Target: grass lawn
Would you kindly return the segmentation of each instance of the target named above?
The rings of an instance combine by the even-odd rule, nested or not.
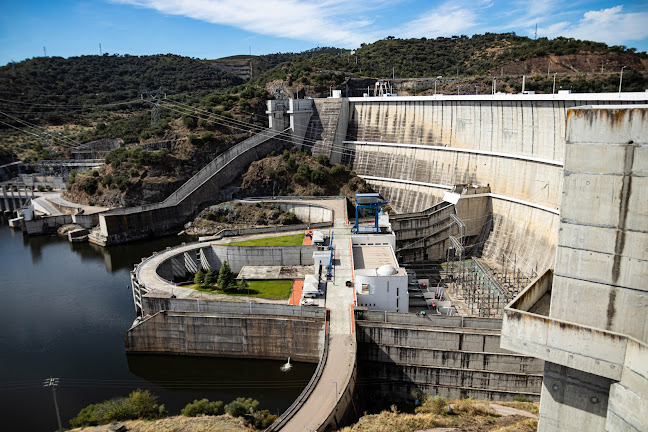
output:
[[[181,285],[182,287],[194,289],[199,291],[237,296],[248,296],[248,291],[250,297],[255,297],[273,299],[287,299],[290,297],[293,281],[289,280],[248,280],[249,289],[240,290],[232,289],[225,291],[218,290],[204,284],[199,284],[189,283]]]
[[[295,235],[290,235],[274,237],[269,237],[251,240],[248,240],[228,243],[227,245],[246,246],[298,246],[303,244],[304,234],[293,234]]]

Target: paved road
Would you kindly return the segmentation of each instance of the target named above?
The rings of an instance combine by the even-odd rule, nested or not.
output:
[[[344,282],[351,279],[350,238],[350,227],[346,223],[346,218],[335,219],[335,224],[332,230],[335,253],[334,279],[328,283],[326,297],[326,306],[330,311],[329,336],[329,349],[327,362],[320,379],[312,393],[301,408],[282,429],[282,431],[296,431],[317,430],[327,419],[334,410],[337,402],[344,390],[352,375],[356,352],[356,345],[351,313],[351,307],[354,302],[353,287],[347,287]]]

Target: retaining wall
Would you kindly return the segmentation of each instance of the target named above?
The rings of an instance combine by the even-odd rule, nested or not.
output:
[[[172,354],[271,359],[286,359],[290,356],[293,361],[318,362],[323,347],[325,321],[321,318],[214,313],[163,311],[143,320],[128,331],[125,337],[126,351],[130,353],[167,353]]]
[[[534,400],[539,399],[544,365],[542,361],[500,349],[500,336],[501,320],[484,318],[425,316],[363,311],[356,321],[358,348],[358,367],[361,381],[368,384],[362,387],[364,400],[387,396],[392,400],[411,400],[411,391],[415,389],[426,393],[450,398],[471,397],[476,399],[509,400],[520,394]]]
[[[156,271],[159,276],[168,281],[173,281],[174,275],[183,276],[177,272],[181,269],[192,272],[199,268],[208,270],[200,257],[205,257],[210,268],[219,270],[223,262],[227,261],[232,271],[236,273],[240,272],[243,266],[298,266],[313,265],[313,252],[317,250],[318,246],[241,246],[213,245],[197,243],[193,249],[178,251],[176,255],[171,255],[157,267]]]

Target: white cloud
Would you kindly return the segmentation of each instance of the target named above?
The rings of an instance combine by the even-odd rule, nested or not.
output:
[[[635,41],[644,39],[648,37],[648,12],[622,13],[623,6],[619,5],[614,7],[595,11],[589,11],[584,14],[582,19],[575,24],[567,22],[560,22],[538,30],[539,34],[551,37],[563,36],[586,40],[592,40],[614,45],[622,44],[628,41]]]
[[[449,1],[425,12],[416,19],[405,24],[403,30],[396,33],[406,37],[420,38],[421,37],[433,37],[457,35],[468,33],[477,26],[480,11],[491,6],[492,1],[475,2],[471,2],[470,6],[464,5],[460,2],[453,2]]]
[[[165,14],[183,16],[211,23],[232,26],[252,32],[273,36],[328,43],[344,46],[357,46],[362,42],[371,42],[373,37],[366,28],[372,24],[371,20],[346,18],[383,6],[387,0],[370,2],[369,0],[354,1],[342,0],[321,0],[317,1],[299,0],[111,0],[116,3],[126,4],[152,9]]]

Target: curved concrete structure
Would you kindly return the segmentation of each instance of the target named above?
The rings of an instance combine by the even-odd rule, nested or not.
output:
[[[350,112],[345,150],[356,151],[352,161],[353,169],[386,198],[398,213],[416,212],[431,207],[442,199],[444,193],[456,184],[490,185],[493,217],[493,229],[483,249],[483,258],[500,263],[502,255],[517,256],[522,272],[529,274],[551,267],[555,254],[559,220],[567,113],[570,107],[594,104],[634,104],[648,101],[648,93],[623,93],[616,94],[517,95],[349,98]]]

